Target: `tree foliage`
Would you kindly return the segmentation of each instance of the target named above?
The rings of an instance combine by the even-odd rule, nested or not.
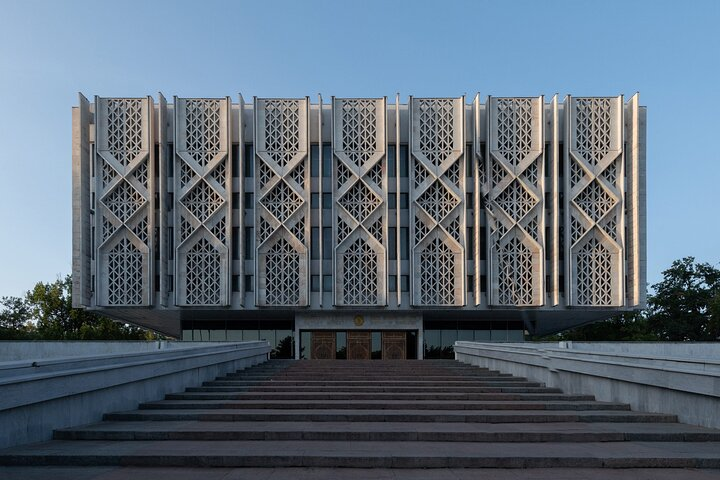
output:
[[[538,340],[614,341],[720,341],[720,270],[707,263],[696,263],[694,257],[686,257],[673,262],[670,268],[664,271],[662,281],[652,286],[653,294],[649,295],[647,309],[639,312],[625,313],[602,322],[595,323],[557,334],[540,338]]]
[[[648,326],[661,340],[676,341],[709,341],[720,340],[720,322],[718,305],[720,304],[720,270],[707,263],[695,263],[693,256],[674,261],[670,269],[663,271],[663,280],[653,286],[654,294],[648,299]]]
[[[38,282],[33,289],[27,292],[24,298],[14,297],[3,297],[0,301],[0,339],[35,340],[147,340],[156,338],[155,334],[140,328],[117,322],[87,310],[72,308],[72,281],[70,275],[50,283]]]

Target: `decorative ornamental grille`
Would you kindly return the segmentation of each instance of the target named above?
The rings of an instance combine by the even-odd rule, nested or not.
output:
[[[465,203],[464,110],[464,99],[425,99],[413,98],[411,102],[412,113],[411,166],[413,177],[410,182],[411,214],[411,232],[413,259],[413,306],[462,306],[465,302],[465,251]]]
[[[256,304],[263,306],[303,306],[308,304],[308,258],[309,246],[306,242],[309,238],[309,183],[307,126],[308,122],[308,99],[256,99],[255,105],[256,119],[256,161],[255,193],[257,201],[255,208],[255,223],[257,258],[257,273]]]
[[[98,293],[97,304],[103,306],[145,306],[151,303],[151,265],[149,260],[154,247],[151,234],[153,230],[152,199],[155,191],[150,153],[150,99],[118,98],[98,98],[96,102],[96,156],[94,160],[97,173],[95,187],[97,197],[95,223],[96,233]]]
[[[229,303],[228,281],[230,268],[229,263],[230,193],[228,123],[229,99],[185,99],[175,98],[175,197],[174,214],[176,257],[176,304],[183,306],[223,306]]]
[[[612,98],[572,98],[566,105],[568,116],[569,152],[566,159],[566,170],[569,174],[566,183],[566,210],[568,218],[568,230],[567,237],[570,247],[570,259],[568,280],[570,285],[570,304],[578,306],[621,306],[624,293],[621,280],[623,273],[622,253],[624,220],[623,196],[622,113],[622,97]]]
[[[333,143],[334,147],[334,201],[333,208],[335,229],[335,305],[381,306],[386,304],[386,252],[384,241],[386,228],[387,208],[386,186],[385,99],[333,99],[333,105],[335,122]]]
[[[544,303],[544,188],[543,128],[542,124],[543,98],[489,98],[488,105],[489,139],[486,165],[478,165],[483,186],[488,223],[489,249],[488,270],[490,278],[490,304],[506,306],[538,306]]]

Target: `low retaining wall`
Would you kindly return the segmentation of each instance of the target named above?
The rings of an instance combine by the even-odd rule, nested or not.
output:
[[[253,366],[268,360],[270,345],[264,341],[247,342],[146,342],[141,346],[134,342],[88,342],[85,355],[80,355],[84,344],[77,342],[72,357],[39,358],[39,353],[47,354],[48,349],[38,347],[40,342],[15,342],[15,349],[22,343],[26,344],[27,359],[0,363],[0,448],[27,443],[49,440],[54,429],[62,428],[101,421],[103,413],[136,409],[139,403],[162,399],[166,393],[182,391],[189,386],[197,386],[218,376]],[[123,343],[127,348],[126,353],[96,354],[101,348],[98,343],[114,344],[106,346],[109,351],[121,352]]]
[[[720,428],[720,344],[653,343],[567,342],[534,344],[530,343],[508,344],[468,342],[455,342],[455,356],[458,361],[529,378],[563,390],[568,393],[595,395],[598,400],[628,403],[634,410],[675,414],[683,423]]]

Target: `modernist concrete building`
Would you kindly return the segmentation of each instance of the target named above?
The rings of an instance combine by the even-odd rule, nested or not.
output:
[[[625,102],[623,97],[509,98],[412,98],[406,104],[381,98],[290,99],[286,98],[174,98],[170,104],[162,94],[157,98],[81,98],[73,113],[73,298],[75,305],[184,339],[268,339],[280,354],[314,358],[410,358],[439,355],[456,340],[522,340],[523,334],[551,332],[645,306],[645,112],[636,95]]]

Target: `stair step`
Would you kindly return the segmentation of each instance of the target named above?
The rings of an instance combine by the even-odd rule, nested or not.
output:
[[[443,392],[484,393],[553,393],[559,394],[563,391],[557,388],[539,387],[497,387],[457,386],[450,389],[446,386],[428,385],[407,386],[387,385],[377,386],[369,384],[360,386],[352,385],[302,385],[290,387],[268,383],[266,384],[231,386],[214,386],[192,387],[187,388],[185,392],[242,392],[246,391],[259,392],[340,392],[420,392]]]
[[[210,401],[163,400],[155,402],[141,403],[138,409],[159,409],[163,410],[176,409],[297,409],[315,410],[320,409],[335,409],[418,410],[567,410],[629,410],[629,405],[611,402],[583,401],[448,401],[417,400],[413,401],[389,400],[289,400],[255,401],[250,400],[220,401]]]
[[[333,381],[311,380],[274,380],[266,381],[262,380],[230,381],[216,380],[204,382],[202,386],[239,386],[258,385],[270,383],[276,386],[294,387],[297,386],[339,386],[362,385],[389,385],[412,386],[439,386],[450,387],[468,385],[472,385],[490,387],[503,387],[507,386],[520,387],[543,387],[544,385],[538,382],[523,382],[493,381],[481,382],[469,380],[470,381],[460,381],[456,380],[452,381],[411,381],[407,380],[403,381],[395,381],[382,379],[381,381],[375,380],[337,380]]]
[[[513,410],[384,410],[369,410],[329,409],[325,410],[287,409],[280,410],[260,409],[192,409],[152,410],[148,409],[106,414],[103,420],[110,421],[183,421],[275,421],[352,422],[439,422],[524,423],[573,422],[657,422],[667,423],[677,421],[677,417],[673,415],[650,413],[642,413],[622,410],[614,411]]]
[[[378,423],[314,422],[142,422],[106,422],[94,425],[55,431],[55,440],[181,440],[185,441],[202,440],[228,441],[235,440],[385,441],[507,442],[593,442],[626,441],[686,441],[691,442],[720,441],[720,431],[672,423],[598,423],[590,424],[552,423],[541,424],[533,423],[499,424],[465,423],[438,423],[382,422]]]
[[[370,442],[356,441],[346,442],[324,441],[127,441],[123,442],[89,441],[79,442],[63,440],[8,449],[0,452],[0,465],[98,465],[204,467],[289,467],[293,466],[316,467],[409,468],[535,468],[539,467],[588,468],[720,468],[720,442],[657,442],[517,443],[433,442]]]
[[[351,392],[347,391],[327,392],[266,392],[246,391],[237,393],[209,392],[191,392],[167,394],[165,400],[275,400],[296,399],[300,401],[313,400],[371,400],[375,399],[390,400],[465,400],[488,401],[507,401],[516,400],[539,401],[592,401],[596,399],[591,395],[581,395],[532,393],[522,394],[494,393],[429,393],[420,391],[416,392]]]

